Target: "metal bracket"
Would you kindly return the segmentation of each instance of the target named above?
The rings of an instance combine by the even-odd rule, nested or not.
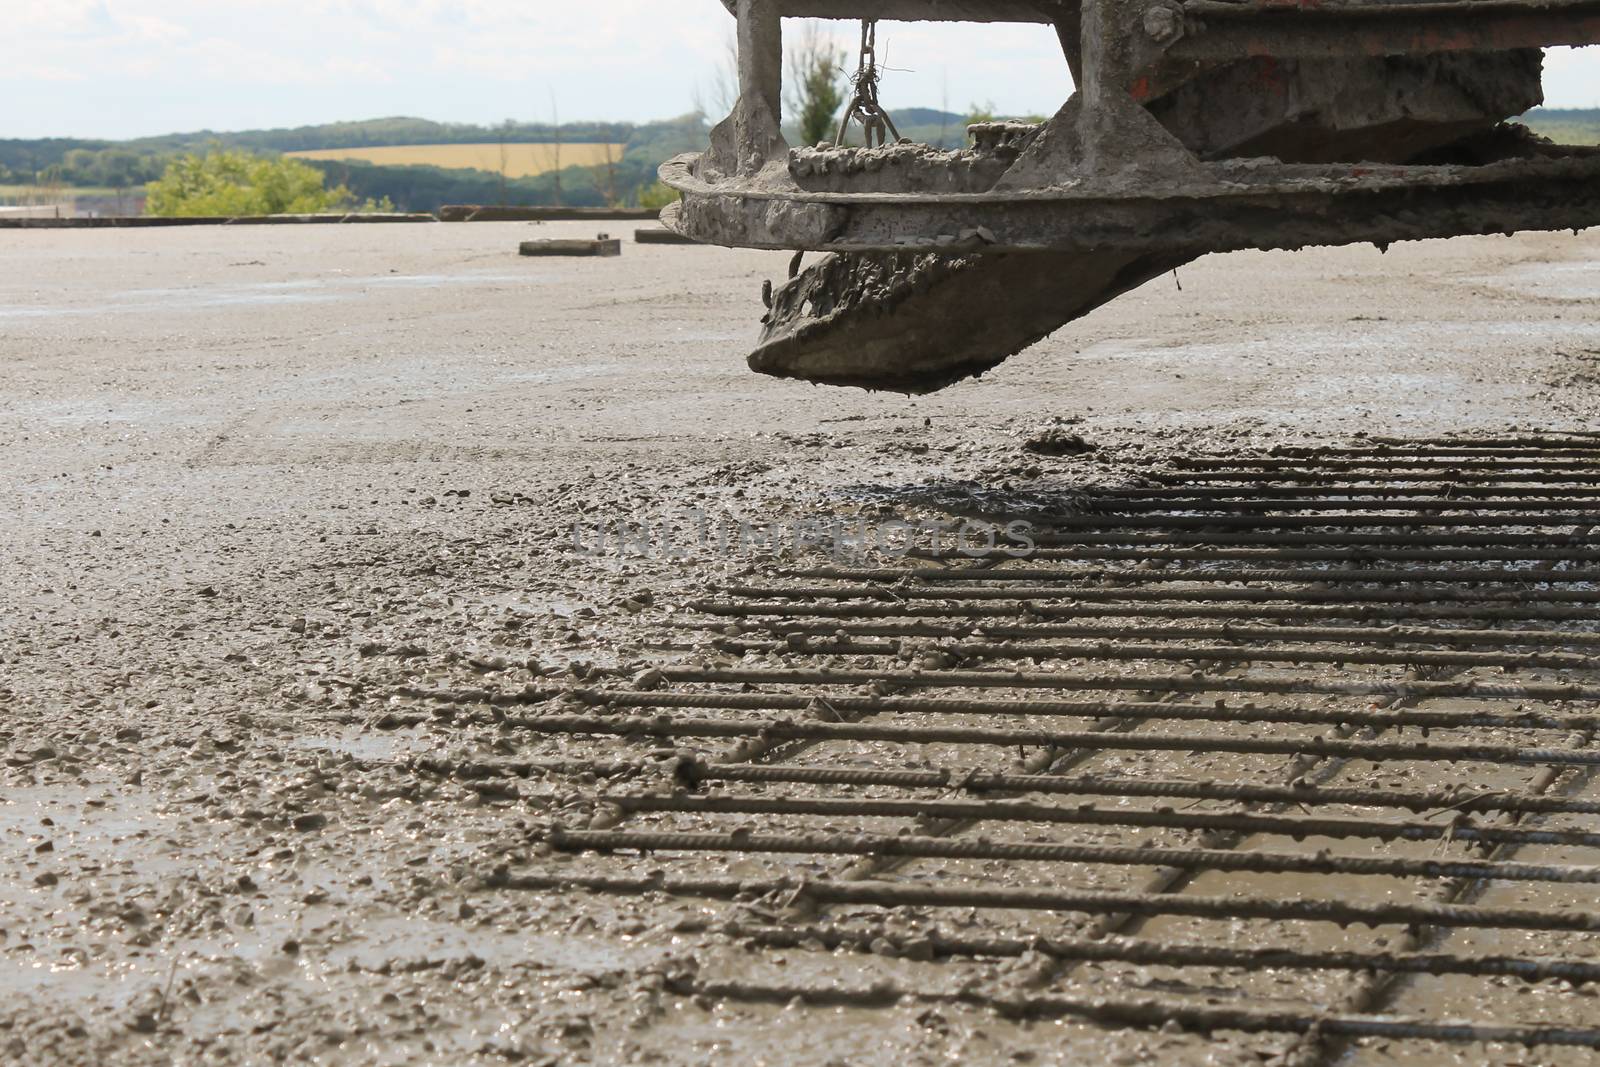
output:
[[[1082,154],[1076,177],[1098,177],[1131,172],[1159,173],[1168,177],[1200,177],[1204,168],[1200,161],[1132,98],[1131,90],[1138,72],[1151,66],[1165,46],[1182,37],[1182,11],[1170,0],[1131,4],[1125,0],[1084,0],[1081,11],[1081,103],[1077,117],[1078,147]]]

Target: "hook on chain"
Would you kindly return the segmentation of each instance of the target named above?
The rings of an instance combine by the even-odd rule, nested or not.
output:
[[[880,147],[900,140],[900,135],[888,113],[878,101],[878,87],[881,77],[876,61],[876,19],[862,19],[859,69],[853,77],[854,93],[840,124],[836,144],[843,146],[851,121],[855,120],[862,126],[867,148]]]

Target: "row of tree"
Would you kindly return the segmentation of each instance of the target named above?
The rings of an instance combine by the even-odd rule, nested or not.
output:
[[[38,168],[14,168],[0,163],[0,184],[48,184],[78,187],[96,187],[122,189],[140,186],[161,177],[172,157],[170,153],[134,150],[119,146],[97,149],[77,147],[63,151],[59,160]]]

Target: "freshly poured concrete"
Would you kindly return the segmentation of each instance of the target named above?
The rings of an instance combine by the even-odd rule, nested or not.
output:
[[[690,901],[521,895],[473,889],[473,878],[502,863],[533,863],[527,830],[571,801],[573,783],[532,780],[512,804],[404,768],[413,755],[611,757],[614,742],[538,740],[446,721],[384,731],[381,717],[431,709],[400,690],[434,686],[517,688],[577,662],[629,668],[673,655],[673,603],[764,559],[589,557],[573,547],[572,523],[679,517],[689,507],[760,520],[904,511],[985,488],[1017,502],[1106,481],[1178,451],[1305,439],[1518,428],[1600,429],[1600,236],[1541,236],[1204,259],[1100,310],[978,380],[918,400],[770,381],[743,367],[763,279],[784,277],[789,256],[694,247],[629,247],[620,259],[533,261],[516,257],[519,240],[593,235],[578,224],[0,233],[0,445],[8,507],[0,510],[0,823],[8,843],[0,902],[0,1059],[15,1063],[317,1062],[342,1063],[667,1062],[1251,1063],[1284,1047],[1282,1039],[1108,1031],[1062,1022],[1023,1027],[971,1009],[823,1009],[697,1004],[660,991],[683,968],[802,984],[1027,982],[998,963],[948,965],[799,952],[761,958],[702,925],[738,910]],[[1578,994],[1432,981],[1409,987],[1395,1010],[1476,1017],[1588,1019]],[[1581,1055],[1388,1044],[1357,1049],[1353,1063],[1583,1063]],[[1060,419],[1100,448],[1084,457],[1040,458],[1021,442]],[[1101,995],[1170,987],[1172,976],[1129,966],[1078,972]],[[1475,935],[1498,950],[1593,956],[1593,944]],[[1120,873],[1052,868],[1026,876],[1114,884]],[[750,875],[784,868],[783,858],[727,857],[725,867]],[[1314,979],[1278,983],[1294,997],[1322,996]],[[620,869],[634,862],[583,857],[573,869]],[[960,863],[928,863],[915,870],[966,878]]]

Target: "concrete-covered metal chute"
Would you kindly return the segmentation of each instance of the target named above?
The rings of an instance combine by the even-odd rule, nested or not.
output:
[[[1600,152],[1552,145],[1504,122],[1541,103],[1541,47],[1600,42],[1600,0],[1394,2],[1354,0],[1301,5],[1239,0],[864,0],[725,0],[738,22],[740,101],[705,153],[669,161],[662,177],[683,195],[667,222],[697,240],[722,245],[831,253],[772,294],[751,366],[762,372],[821,382],[924,393],[981,372],[1110,299],[1208,252],[1580,228],[1600,220]],[[975,125],[969,146],[953,151],[888,137],[861,148],[837,144],[790,146],[781,132],[783,18],[1042,22],[1056,28],[1076,90],[1045,123]]]

